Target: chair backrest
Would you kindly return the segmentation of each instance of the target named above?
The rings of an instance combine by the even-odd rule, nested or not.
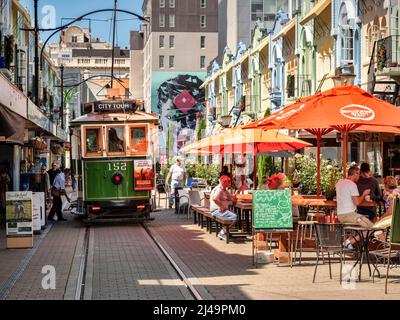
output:
[[[190,204],[193,205],[201,205],[201,198],[200,191],[196,190],[190,190],[189,193]]]
[[[179,205],[188,204],[189,202],[189,195],[187,191],[183,189],[179,190],[178,189],[178,194],[180,198],[179,203]],[[183,196],[185,197],[182,197]]]
[[[343,235],[343,225],[341,224],[315,224],[316,231],[317,237],[317,241],[319,246],[328,247],[341,247],[342,245],[344,236]]]
[[[390,237],[390,241],[393,245],[393,243],[399,243],[400,245],[400,199],[397,197],[393,199],[392,215],[391,224]]]

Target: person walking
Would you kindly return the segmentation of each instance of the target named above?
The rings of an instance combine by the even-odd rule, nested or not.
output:
[[[48,175],[49,173],[50,185],[53,186],[54,180],[57,175],[62,171],[60,170],[59,170],[56,162],[53,162],[52,165],[51,169],[47,171]]]
[[[65,191],[66,181],[70,174],[71,170],[67,168],[62,172],[61,172],[55,177],[54,182],[51,189],[51,193],[53,197],[53,204],[48,216],[48,221],[54,221],[54,215],[57,214],[57,221],[67,221],[67,219],[63,218],[62,209],[62,200],[61,196],[64,194],[69,202],[71,201]]]
[[[175,194],[175,190],[178,188],[183,188],[186,175],[186,171],[181,159],[177,157],[176,160],[176,164],[172,165],[167,176],[166,181],[166,185],[168,185],[170,178],[171,180],[171,184],[169,200],[169,208],[173,208],[172,207],[174,203]]]

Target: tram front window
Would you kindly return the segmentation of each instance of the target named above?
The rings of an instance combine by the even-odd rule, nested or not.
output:
[[[146,128],[142,127],[134,127],[136,128],[131,128],[131,150],[133,153],[146,154],[147,152]]]
[[[86,131],[86,153],[97,153],[100,151],[100,147],[99,143],[100,139],[100,129],[98,128],[90,128],[92,129],[87,128]]]
[[[124,127],[117,127],[115,128],[108,128],[108,151],[112,153],[119,153],[124,152]]]

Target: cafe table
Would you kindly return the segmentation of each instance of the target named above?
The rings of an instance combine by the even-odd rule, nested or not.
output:
[[[349,225],[344,227],[344,231],[350,232],[357,235],[359,239],[356,244],[357,255],[357,259],[351,269],[350,274],[358,264],[359,266],[359,273],[358,277],[361,282],[361,277],[362,267],[364,260],[364,255],[365,255],[369,271],[369,275],[371,278],[371,269],[369,255],[369,245],[373,239],[375,239],[374,233],[377,231],[383,231],[384,229],[379,228],[375,228],[363,227],[356,225]],[[379,270],[377,270],[377,266],[373,265],[375,269],[379,275]]]

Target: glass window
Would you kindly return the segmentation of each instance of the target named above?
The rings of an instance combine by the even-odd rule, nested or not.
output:
[[[165,16],[164,14],[160,14],[159,17],[159,26],[160,28],[164,28],[165,26]]]
[[[200,46],[201,48],[205,48],[205,44],[206,38],[205,36],[201,36]]]
[[[203,68],[201,69],[205,68],[205,56],[201,56],[200,59],[200,68]]]
[[[164,48],[164,35],[160,35],[159,38],[159,48]]]
[[[169,37],[169,48],[174,48],[175,36],[171,35]]]
[[[200,7],[202,8],[206,8],[206,0],[200,0]]]
[[[169,66],[170,68],[174,68],[174,56],[169,56]]]
[[[206,17],[205,15],[201,15],[200,18],[200,27],[202,28],[206,28]]]
[[[160,56],[159,57],[159,68],[164,68],[164,56],[162,55]]]
[[[109,128],[108,129],[108,152],[113,153],[119,153],[124,152],[124,127],[111,127]]]
[[[86,128],[86,153],[96,153],[101,152],[100,137],[101,137],[100,130],[99,128]]]
[[[161,8],[165,8],[165,0],[160,0],[160,2],[158,3],[160,3],[159,7]]]
[[[169,27],[171,28],[175,28],[175,16],[174,14],[170,14],[169,17]]]
[[[175,0],[169,0],[169,7],[171,8],[175,8]]]
[[[146,127],[134,127],[132,128],[131,129],[131,140],[130,151],[134,153],[147,154],[147,146],[146,131]]]

